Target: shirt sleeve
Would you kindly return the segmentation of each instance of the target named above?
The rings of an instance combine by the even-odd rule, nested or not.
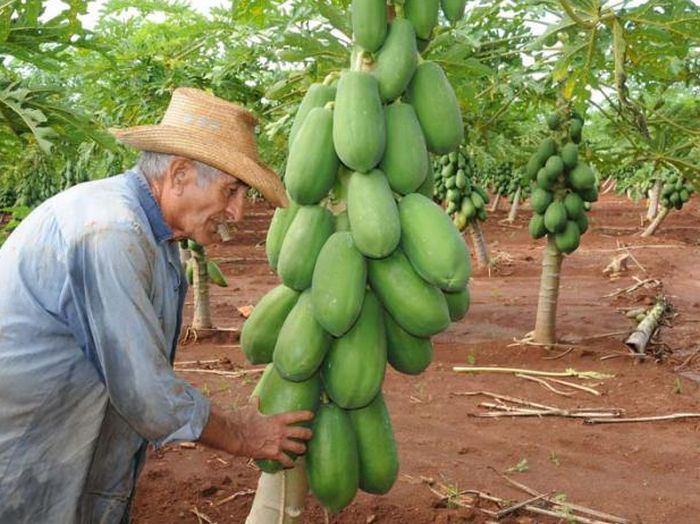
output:
[[[139,435],[157,445],[179,440],[198,440],[209,415],[209,402],[192,386],[177,378],[168,360],[168,345],[156,311],[150,299],[156,255],[154,248],[141,229],[135,225],[131,227],[88,230],[69,250],[69,284],[87,342],[94,347],[96,365],[106,385],[110,401],[116,410]]]

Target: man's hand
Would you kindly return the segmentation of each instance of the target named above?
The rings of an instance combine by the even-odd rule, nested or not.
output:
[[[208,446],[223,450],[235,455],[250,457],[256,459],[271,459],[279,461],[284,467],[293,467],[293,462],[285,451],[299,455],[307,451],[304,442],[312,437],[311,429],[292,425],[297,423],[311,420],[314,415],[308,411],[299,411],[270,415],[261,415],[258,410],[258,397],[253,397],[248,405],[230,414],[223,412],[212,405],[208,422],[201,435],[199,441]]]

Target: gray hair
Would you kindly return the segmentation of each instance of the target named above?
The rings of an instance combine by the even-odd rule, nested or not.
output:
[[[138,170],[150,181],[156,181],[161,179],[171,162],[176,156],[171,154],[144,151],[138,160],[137,165]],[[225,177],[229,178],[229,176],[218,169],[198,161],[192,160],[197,172],[197,185],[202,188],[206,188],[213,182],[221,177]]]

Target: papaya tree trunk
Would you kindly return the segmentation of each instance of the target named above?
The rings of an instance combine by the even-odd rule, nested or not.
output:
[[[625,344],[633,351],[637,353],[644,354],[647,346],[652,337],[658,328],[668,307],[665,297],[661,297],[657,301],[655,305],[638,325],[629,337],[625,340]]]
[[[295,467],[291,469],[272,474],[262,472],[258,484],[255,497],[249,514],[245,522],[247,524],[294,524],[298,522],[304,509],[304,504],[308,486],[303,460],[301,458],[296,461]]]
[[[649,193],[649,199],[647,212],[646,219],[651,221],[657,216],[660,197],[662,186],[661,181],[656,181],[653,187]]]
[[[640,236],[645,237],[653,236],[656,231],[660,225],[669,213],[669,208],[663,207],[660,212],[658,212],[653,220],[646,229]]]
[[[474,251],[476,252],[478,267],[481,268],[487,267],[490,263],[490,259],[488,253],[486,243],[477,218],[475,218],[469,222],[468,227]]]
[[[210,312],[209,287],[209,279],[207,269],[207,262],[205,254],[192,251],[192,263],[194,264],[193,277],[194,305],[194,316],[192,326],[195,329],[209,329],[213,327]]]
[[[490,208],[489,207],[489,212],[493,213],[497,210],[500,202],[501,197],[500,193],[495,193],[493,202]]]
[[[548,237],[548,242],[543,254],[542,270],[534,337],[534,343],[552,345],[556,343],[556,316],[558,300],[561,265],[563,257],[556,247],[553,240]]]
[[[519,208],[521,192],[521,188],[518,187],[514,196],[507,221],[512,224],[516,219]]]
[[[192,256],[190,250],[186,248],[183,248],[180,244],[179,248],[179,252],[180,260],[183,270],[186,266],[188,261],[191,257]]]

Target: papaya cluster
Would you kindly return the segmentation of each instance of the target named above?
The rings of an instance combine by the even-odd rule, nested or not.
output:
[[[590,167],[579,159],[578,151],[582,136],[583,118],[573,111],[565,120],[557,113],[547,116],[547,124],[552,132],[552,136],[545,138],[541,143],[526,165],[526,173],[532,185],[530,201],[534,212],[529,224],[529,231],[534,240],[548,235],[560,253],[570,254],[578,248],[581,236],[588,228],[587,212],[591,203],[599,199],[595,174]]]
[[[663,207],[671,209],[681,210],[684,204],[687,203],[694,191],[693,186],[681,176],[677,174],[671,174],[666,179],[662,188],[660,202]]]
[[[207,274],[211,282],[221,287],[228,287],[228,284],[222,272],[217,264],[207,258],[206,264]],[[193,286],[194,280],[194,272],[195,264],[193,259],[189,258],[186,263],[185,271],[188,284]],[[205,252],[203,247],[192,240],[187,240],[184,244],[184,248],[195,252],[205,257]]]
[[[437,157],[434,164],[435,178],[434,197],[439,201],[444,203],[446,213],[451,216],[454,224],[459,231],[463,231],[470,222],[474,220],[486,221],[487,215],[486,206],[489,202],[489,197],[485,189],[473,182],[472,175],[474,171],[473,161],[461,150]]]
[[[352,13],[355,48],[350,69],[342,72],[338,79],[311,86],[296,113],[289,139],[290,147],[284,180],[290,205],[275,212],[267,235],[266,254],[282,282],[261,299],[241,330],[241,346],[251,364],[270,363],[257,387],[262,414],[308,409],[316,413],[306,455],[306,470],[312,492],[329,510],[338,511],[351,502],[358,489],[377,494],[386,493],[397,478],[399,458],[382,389],[387,363],[403,374],[420,374],[432,360],[431,337],[465,314],[469,306],[470,257],[463,239],[442,209],[431,200],[433,177],[428,152],[443,154],[456,149],[464,138],[460,109],[451,86],[438,64],[418,60],[416,36],[428,37],[438,17],[439,0],[407,0],[393,6],[396,17],[389,17],[385,0],[353,0]],[[261,470],[275,473],[281,465],[273,461],[258,461]],[[461,5],[465,2],[443,2],[443,7]]]

